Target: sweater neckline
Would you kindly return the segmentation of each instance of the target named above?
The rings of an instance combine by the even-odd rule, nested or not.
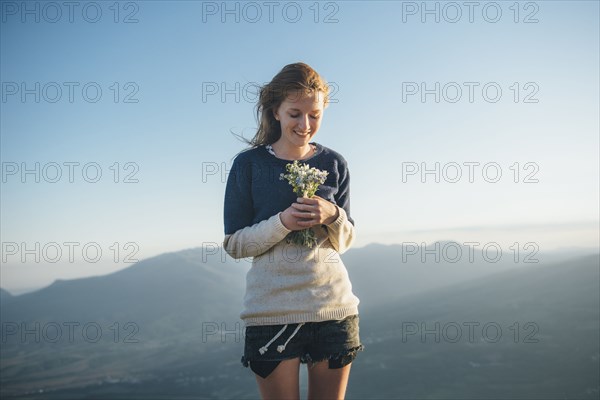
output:
[[[278,160],[282,162],[286,162],[287,163],[296,161],[297,160],[293,160],[283,159],[276,156],[270,144],[265,144],[267,145],[263,145],[263,147],[268,153],[271,157]],[[313,144],[316,148],[314,153],[309,157],[304,159],[298,160],[297,161],[301,162],[305,162],[310,160],[314,158],[322,152],[322,147],[319,143],[315,142],[309,142],[309,144]]]

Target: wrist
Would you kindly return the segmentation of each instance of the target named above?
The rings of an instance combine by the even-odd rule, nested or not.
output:
[[[335,207],[335,214],[326,220],[324,222],[325,225],[329,225],[331,224],[338,219],[340,214],[339,209],[340,208],[336,205],[334,205]]]
[[[291,231],[291,229],[286,225],[284,220],[284,216],[283,212],[280,212],[279,214],[279,218],[282,226],[286,229]]]

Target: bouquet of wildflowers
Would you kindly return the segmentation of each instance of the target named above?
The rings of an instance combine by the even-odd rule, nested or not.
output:
[[[296,159],[293,163],[287,163],[286,168],[287,174],[280,173],[280,180],[287,179],[289,184],[293,187],[293,191],[300,197],[313,197],[319,186],[324,183],[328,175],[328,171],[322,171],[316,168],[309,168],[308,164],[299,164]],[[288,234],[287,239],[287,243],[292,243],[305,246],[312,248],[316,243],[316,237],[312,228],[308,228],[298,231],[293,231]]]

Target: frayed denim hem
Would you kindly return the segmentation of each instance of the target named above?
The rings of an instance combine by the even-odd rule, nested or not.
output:
[[[352,362],[356,357],[358,351],[364,351],[365,348],[363,344],[360,344],[359,346],[344,350],[340,352],[334,353],[324,357],[314,360],[308,353],[300,358],[301,363],[313,363],[309,368],[313,368],[316,364],[316,363],[328,360],[329,362],[329,368],[332,369],[341,368]],[[335,363],[331,362],[335,360]]]
[[[314,367],[317,363],[322,361],[329,360],[329,368],[341,368],[350,363],[356,358],[358,351],[364,351],[365,347],[362,343],[358,346],[335,353],[329,355],[325,357],[315,360],[307,353],[300,357],[300,362],[306,364],[312,363],[312,365],[310,368]],[[246,358],[244,354],[241,358],[241,362],[244,367],[250,367],[251,359]],[[339,360],[339,362],[334,365],[332,364],[331,360]]]

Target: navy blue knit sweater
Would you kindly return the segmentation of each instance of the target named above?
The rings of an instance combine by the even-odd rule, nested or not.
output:
[[[296,201],[297,195],[287,180],[280,180],[280,173],[287,173],[285,165],[294,161],[281,159],[276,157],[268,151],[264,144],[245,150],[234,159],[227,181],[224,209],[224,219],[225,235],[231,234],[242,228],[253,225],[283,211]],[[348,220],[354,227],[354,221],[350,215],[350,201],[349,192],[350,176],[346,161],[342,155],[332,149],[314,142],[310,142],[316,146],[316,152],[309,158],[298,161],[313,167],[330,172],[324,184],[320,186],[315,194],[337,205],[345,210]]]

